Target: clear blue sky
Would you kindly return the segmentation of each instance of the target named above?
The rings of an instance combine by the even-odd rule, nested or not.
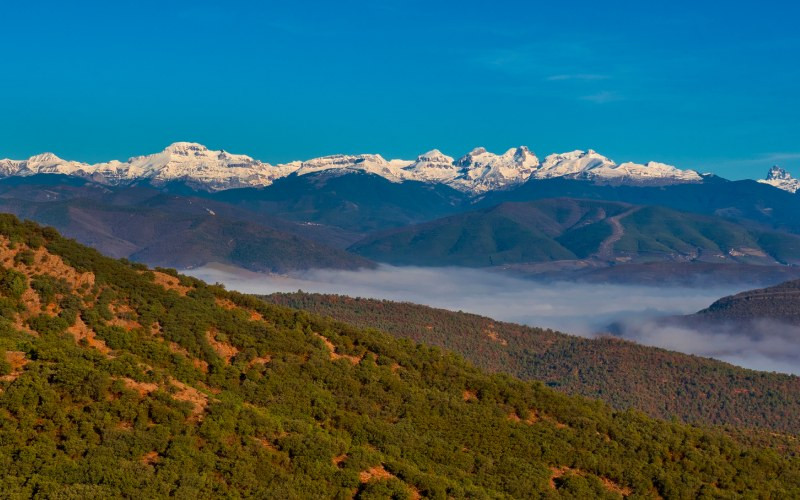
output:
[[[98,161],[158,151],[171,142],[189,140],[275,162],[334,153],[378,152],[386,157],[410,157],[435,147],[457,157],[478,144],[497,151],[525,143],[541,156],[558,151],[593,148],[619,161],[658,160],[735,177],[760,177],[776,162],[800,174],[800,9],[795,2],[520,2],[424,1],[250,2],[172,1],[42,2],[4,1],[0,10],[0,157],[23,158],[45,150],[69,159]]]

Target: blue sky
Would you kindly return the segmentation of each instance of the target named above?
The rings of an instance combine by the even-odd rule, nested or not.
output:
[[[173,141],[189,140],[274,162],[338,153],[374,152],[389,157],[409,158],[435,147],[455,157],[480,144],[495,152],[526,143],[539,155],[575,149],[595,149],[618,161],[658,160],[736,178],[761,177],[774,162],[800,175],[800,8],[793,2],[456,2],[373,0],[368,2],[342,0],[337,2],[165,2],[5,2],[0,8],[0,157],[22,158],[48,150],[68,159],[99,161],[158,151]]]

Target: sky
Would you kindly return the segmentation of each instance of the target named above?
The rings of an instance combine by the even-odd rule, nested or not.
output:
[[[734,178],[760,178],[776,163],[800,175],[800,6],[794,2],[670,2],[570,1],[558,2],[389,0],[320,2],[166,1],[43,2],[0,2],[0,156],[21,159],[47,150],[67,159],[95,162],[157,152],[174,141],[193,141],[275,163],[337,153],[379,153],[388,158],[411,158],[434,147],[457,157],[479,145],[498,152],[524,143],[540,156],[575,149],[594,149],[619,162],[656,160]]]

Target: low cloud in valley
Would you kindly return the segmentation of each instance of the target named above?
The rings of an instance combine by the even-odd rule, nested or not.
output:
[[[374,270],[349,271],[313,270],[289,276],[269,275],[216,265],[190,270],[185,273],[212,283],[217,282],[244,293],[268,294],[275,292],[303,291],[414,302],[444,309],[480,314],[499,320],[551,328],[578,335],[591,336],[608,332],[608,325],[615,324],[615,334],[643,344],[720,359],[745,367],[763,370],[800,373],[800,328],[769,322],[754,323],[744,330],[733,325],[702,329],[666,325],[655,318],[692,313],[706,307],[720,297],[755,287],[746,285],[703,287],[694,287],[591,284],[568,282],[542,283],[477,269],[401,267],[382,266]]]

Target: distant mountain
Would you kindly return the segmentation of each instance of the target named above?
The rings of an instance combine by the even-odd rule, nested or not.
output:
[[[398,337],[435,345],[457,352],[480,367],[493,372],[505,372],[525,379],[540,380],[560,391],[598,398],[619,409],[636,408],[655,417],[668,419],[675,416],[685,421],[708,425],[730,425],[766,428],[800,434],[800,377],[752,371],[714,360],[640,345],[610,337],[590,339],[538,328],[497,321],[472,314],[448,311],[415,304],[331,295],[299,293],[264,295],[268,302],[306,310],[352,324],[380,329]]]
[[[401,265],[420,265],[431,266],[458,265],[474,267],[499,266],[528,263],[575,260],[615,263],[659,261],[683,262],[742,263],[780,265],[800,263],[800,236],[772,231],[753,229],[721,218],[680,212],[662,207],[630,205],[626,203],[558,198],[521,203],[505,203],[488,208],[376,234],[354,244],[350,250],[374,260]]]
[[[147,180],[128,185],[110,186],[72,176],[45,174],[0,178],[0,208],[54,227],[111,255],[141,260],[156,265],[186,268],[219,261],[255,270],[281,272],[318,267],[350,269],[371,265],[363,258],[342,250],[385,238],[388,231],[410,234],[425,222],[440,227],[445,216],[466,222],[462,240],[452,252],[424,246],[441,246],[446,239],[393,243],[389,257],[376,249],[373,256],[390,262],[480,266],[501,265],[521,276],[623,282],[664,282],[695,283],[698,279],[768,285],[800,276],[800,267],[759,264],[793,261],[793,239],[771,229],[800,232],[800,197],[753,181],[731,182],[707,178],[703,183],[662,186],[612,186],[565,178],[537,180],[507,191],[494,191],[479,200],[443,184],[414,181],[392,182],[376,174],[324,170],[281,178],[266,188],[243,188],[210,192],[196,189],[179,180],[156,185]],[[694,218],[694,228],[674,223],[672,211],[653,208],[620,218],[627,224],[635,222],[648,232],[658,229],[658,236],[629,239],[634,230],[600,253],[599,242],[612,237],[614,217],[629,203],[599,200],[601,196],[677,205],[703,213],[716,214],[724,227],[750,236],[717,241],[717,236],[699,238]],[[562,207],[571,218],[580,213],[580,219],[559,221],[558,203],[546,211],[542,206],[554,203],[537,198],[554,193],[582,193],[606,213],[605,222],[598,211]],[[536,198],[543,212],[531,217],[531,210],[508,205],[499,210],[491,200]],[[406,243],[422,248],[420,255],[403,255]],[[717,258],[707,251],[693,258],[693,248],[717,251]]]
[[[305,312],[278,306],[178,275],[108,258],[44,228],[0,214],[0,491],[5,498],[550,498],[797,498],[800,493],[800,467],[791,438],[764,434],[765,442],[751,443],[723,431],[652,419],[637,411],[616,411],[601,402],[563,395],[542,384],[481,371],[454,354]]]
[[[38,183],[40,175],[23,184],[10,185],[0,182],[0,210],[56,227],[65,234],[111,255],[168,267],[190,268],[213,262],[222,262],[258,271],[285,272],[298,269],[319,268],[352,269],[375,266],[366,259],[323,243],[344,237],[339,230],[299,224],[262,214],[254,214],[225,204],[202,198],[166,194],[147,187],[111,189],[95,184],[70,185]]]
[[[176,143],[157,154],[94,165],[65,161],[47,153],[24,161],[0,160],[0,208],[53,226],[112,255],[182,268],[217,261],[259,270],[282,272],[317,267],[352,269],[369,264],[363,256],[395,263],[513,267],[516,275],[633,282],[669,280],[688,283],[701,279],[769,284],[799,276],[789,266],[797,254],[792,238],[780,233],[800,234],[800,196],[763,182],[732,181],[651,162],[647,164],[617,163],[591,150],[551,155],[541,160],[526,147],[513,148],[498,156],[479,147],[456,160],[434,149],[412,161],[386,160],[378,155],[337,155],[274,166],[240,155],[210,150],[196,143]],[[606,202],[607,222],[595,214],[559,228],[558,214],[536,215],[537,223],[527,223],[519,208],[493,208],[508,202],[525,202],[566,197]],[[400,234],[413,234],[423,222],[443,229],[441,218],[485,211],[481,221],[468,214],[459,241],[451,241],[454,229],[403,242]],[[671,212],[656,210],[655,205],[719,218],[726,235],[710,234],[695,222],[675,225]],[[647,234],[634,238],[634,227],[614,244],[617,215],[628,225],[636,223],[647,232],[658,229],[658,237]],[[653,207],[623,217],[612,203]],[[790,184],[789,176],[774,169],[769,177]],[[419,254],[405,254],[404,245],[420,249]],[[737,272],[723,264],[737,262]],[[344,251],[352,247],[362,258]],[[383,247],[369,247],[380,240]]]
[[[774,165],[769,171],[767,177],[763,180],[757,181],[766,184],[768,184],[791,193],[796,193],[800,188],[800,180],[794,178],[784,169]]]
[[[561,177],[584,179],[600,183],[646,185],[662,185],[701,182],[702,178],[697,172],[655,162],[640,164],[629,162],[619,164],[591,150],[549,155],[543,162],[525,146],[510,149],[499,156],[479,147],[456,160],[435,150],[420,155],[414,160],[387,160],[377,154],[335,155],[273,166],[245,155],[211,150],[198,143],[178,142],[155,154],[134,157],[124,162],[116,160],[92,165],[84,163],[64,160],[51,153],[38,154],[25,160],[0,159],[0,175],[5,177],[44,174],[59,174],[77,177],[108,185],[125,185],[145,180],[157,186],[179,180],[199,190],[215,191],[247,187],[267,187],[279,179],[293,174],[299,176],[322,172],[348,173],[357,172],[374,174],[396,183],[411,181],[445,185],[474,196],[495,190],[507,189],[533,179]]]
[[[750,180],[730,181],[711,175],[704,175],[702,183],[685,183],[662,186],[606,185],[566,178],[540,179],[531,180],[512,189],[488,193],[473,204],[479,207],[490,207],[507,201],[530,201],[551,198],[564,197],[623,202],[638,205],[657,205],[682,211],[717,216],[754,226],[792,232],[800,234],[800,197],[770,185]]]
[[[784,323],[800,325],[800,280],[794,280],[765,288],[746,291],[719,299],[707,308],[691,316],[692,319],[703,321],[728,322],[739,322],[764,319]]]
[[[257,214],[270,215],[306,224],[320,224],[330,227],[337,227],[353,235],[348,245],[372,231],[422,222],[462,211],[467,199],[463,193],[445,185],[412,181],[394,183],[378,175],[354,172],[346,173],[331,171],[323,171],[312,174],[293,175],[280,179],[267,188],[230,190],[202,195]]]

